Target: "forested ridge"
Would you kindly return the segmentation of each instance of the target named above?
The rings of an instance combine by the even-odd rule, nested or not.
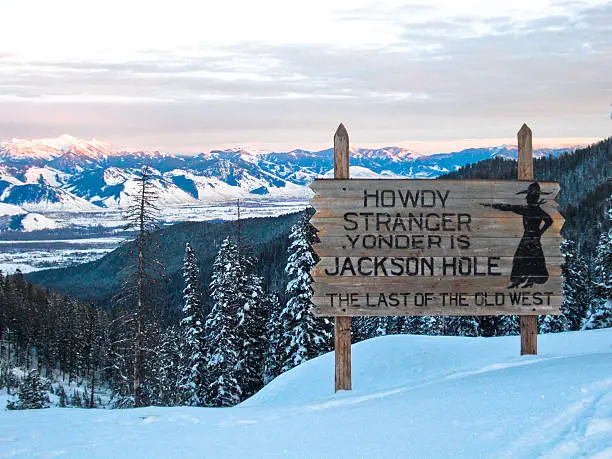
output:
[[[189,242],[198,255],[204,299],[208,298],[208,284],[212,272],[213,262],[219,248],[225,237],[237,235],[238,227],[235,221],[182,222],[154,232],[155,244],[160,248],[158,256],[164,267],[164,274],[152,287],[155,291],[155,298],[163,303],[166,314],[173,320],[177,320],[182,304],[182,268],[185,244]],[[82,301],[91,302],[109,310],[122,286],[126,273],[130,268],[133,260],[135,243],[127,240],[123,245],[98,260],[71,267],[38,271],[26,274],[26,278],[36,284],[41,284]],[[265,261],[259,266],[261,274],[266,284],[281,292],[286,281],[283,269],[287,259],[288,236],[292,225],[297,221],[299,214],[294,213],[275,217],[266,217],[243,219],[240,226],[244,246],[259,260]]]

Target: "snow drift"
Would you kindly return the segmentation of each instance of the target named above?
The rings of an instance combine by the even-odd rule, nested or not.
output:
[[[386,336],[353,345],[353,391],[333,394],[333,354],[326,354],[280,376],[252,398],[234,408],[146,408],[114,411],[71,409],[55,409],[20,412],[0,412],[0,456],[23,457],[56,455],[63,457],[109,457],[312,458],[501,457],[516,458],[589,456],[612,458],[612,328],[595,331],[540,335],[540,356],[519,356],[519,337],[475,338],[411,336]]]

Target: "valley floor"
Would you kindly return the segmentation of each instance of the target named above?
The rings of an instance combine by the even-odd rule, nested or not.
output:
[[[353,391],[333,394],[333,354],[324,355],[279,377],[251,399],[234,408],[148,408],[125,410],[54,409],[14,412],[0,411],[0,457],[130,458],[134,457],[219,458],[430,458],[445,457],[538,458],[577,457],[612,458],[612,329],[539,336],[540,356],[519,356],[519,337],[473,338],[411,336],[386,336],[353,345]]]

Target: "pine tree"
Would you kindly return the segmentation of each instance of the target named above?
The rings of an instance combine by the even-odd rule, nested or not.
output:
[[[156,389],[157,387],[156,400],[157,404],[161,406],[175,406],[184,403],[184,392],[180,386],[180,374],[179,367],[182,360],[179,356],[181,355],[181,347],[182,343],[180,331],[175,327],[171,326],[162,333],[159,345],[155,350],[155,360],[156,364],[153,370],[153,375],[156,381]],[[205,387],[203,384],[202,389],[202,395],[205,396]],[[204,404],[205,400],[203,397],[200,404]],[[179,357],[179,362],[177,362],[177,357]]]
[[[183,271],[183,276],[185,281],[184,296],[183,317],[181,325],[183,331],[184,343],[181,350],[181,357],[179,369],[180,377],[180,389],[182,393],[183,403],[193,406],[203,406],[206,398],[205,352],[204,331],[205,318],[200,286],[200,275],[197,258],[191,245],[186,243]]]
[[[264,367],[263,384],[267,384],[280,374],[281,366],[280,357],[281,357],[279,348],[281,343],[282,334],[281,323],[281,314],[282,310],[280,302],[277,295],[273,293],[267,293],[264,298],[265,310],[268,310],[268,321],[266,325],[266,335],[268,338],[264,358]]]
[[[237,315],[240,302],[239,281],[241,274],[239,251],[237,245],[227,237],[222,243],[214,262],[210,288],[212,303],[212,309],[206,320],[204,332],[207,351],[207,404],[214,406],[233,406],[241,400],[242,392],[238,379],[238,366],[240,357],[241,345],[240,339],[236,332],[238,321]]]
[[[137,254],[136,267],[135,289],[136,299],[136,315],[134,339],[133,391],[135,407],[144,405],[144,400],[141,386],[145,383],[146,351],[144,346],[145,324],[145,316],[147,312],[147,297],[150,293],[150,283],[153,278],[153,273],[160,265],[148,256],[151,251],[151,237],[158,224],[158,209],[155,203],[157,195],[153,185],[153,170],[148,166],[144,166],[136,179],[138,189],[127,209],[125,217],[128,222],[125,229],[132,229],[136,231],[136,250]]]
[[[593,301],[591,307],[591,313],[586,328],[591,329],[612,327],[612,229],[607,232],[603,232],[600,237],[597,247],[593,280],[593,285],[596,297]],[[612,208],[609,215],[612,219]]]
[[[37,370],[29,370],[26,374],[19,387],[18,398],[17,402],[10,402],[7,404],[7,408],[12,410],[35,409],[47,408],[49,404],[49,401],[42,388],[42,380]]]
[[[445,318],[445,335],[456,336],[466,336],[473,337],[478,336],[478,322],[476,318],[471,316],[451,316]]]
[[[444,318],[439,316],[423,316],[419,318],[420,322],[419,333],[427,335],[441,335],[444,327]]]
[[[422,324],[421,317],[415,316],[405,316],[403,321],[401,325],[400,332],[402,334],[422,334],[420,329]]]
[[[563,267],[564,281],[563,286],[565,299],[562,311],[567,319],[569,330],[579,330],[583,328],[593,296],[590,284],[590,274],[586,260],[578,251],[575,243],[570,240],[566,240],[561,245],[561,250],[565,260]]]
[[[580,330],[583,326],[591,299],[591,292],[589,286],[589,276],[587,264],[583,256],[578,253],[575,243],[570,240],[565,240],[561,245],[561,252],[565,259],[562,267],[564,278],[563,288],[565,299],[561,309],[563,315],[555,316],[541,316],[539,319],[540,333],[559,332],[567,330]]]
[[[253,394],[263,386],[264,364],[264,356],[266,344],[266,316],[263,288],[263,279],[249,271],[243,273],[246,277],[246,281],[239,286],[246,292],[241,295],[241,302],[238,308],[238,322],[236,331],[241,343],[239,354],[239,368],[238,379],[242,392],[242,397],[246,398]],[[241,255],[241,264],[252,267],[252,260],[248,260],[247,256]]]
[[[313,293],[311,286],[312,282],[310,271],[318,261],[318,257],[310,245],[317,240],[315,231],[305,213],[292,228],[290,236],[289,257],[285,271],[289,278],[286,293],[289,298],[285,307],[281,313],[281,319],[283,331],[283,344],[281,348],[283,355],[282,372],[286,371],[329,350],[331,346],[331,323],[325,318],[315,318],[311,311],[311,300]]]

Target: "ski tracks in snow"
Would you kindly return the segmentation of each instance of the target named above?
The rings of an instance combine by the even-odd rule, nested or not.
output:
[[[544,459],[552,459],[582,456],[600,459],[612,459],[612,445],[609,441],[612,437],[612,379],[607,379],[582,387],[581,392],[584,396],[544,424],[539,424],[510,444],[500,457],[507,458],[530,457]]]

